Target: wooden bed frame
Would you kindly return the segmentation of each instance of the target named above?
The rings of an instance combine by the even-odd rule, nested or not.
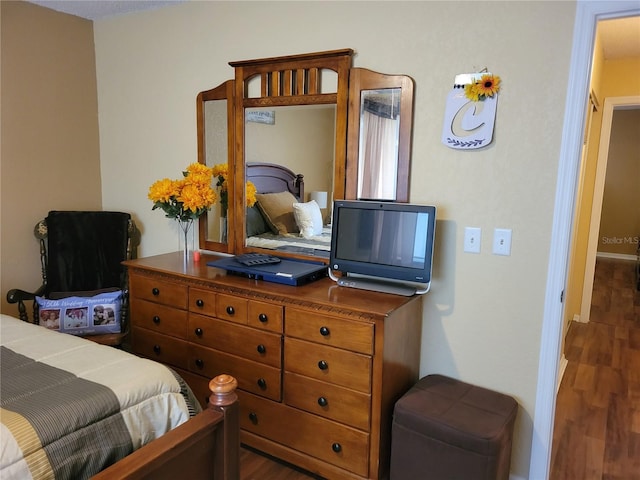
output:
[[[211,380],[209,387],[211,391],[208,408],[190,420],[134,452],[91,478],[98,480],[128,479],[171,480],[182,478],[225,480],[239,480],[240,433],[239,426],[239,410],[236,392],[237,381],[234,377],[227,375],[220,375]]]
[[[282,165],[258,162],[248,162],[246,165],[246,179],[255,185],[258,193],[275,193],[288,191],[294,195],[300,202],[304,202],[304,176],[301,174],[297,174]]]

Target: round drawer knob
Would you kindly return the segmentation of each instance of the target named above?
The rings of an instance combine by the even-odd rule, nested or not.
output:
[[[196,336],[201,337],[203,333],[203,330],[200,328],[196,328],[195,330],[195,334]]]
[[[259,378],[257,382],[258,386],[263,390],[265,390],[267,386],[266,380],[263,378]]]
[[[342,450],[342,446],[338,443],[333,443],[332,446],[332,450],[336,453],[340,453]]]
[[[204,361],[201,359],[196,359],[195,362],[196,366],[200,369],[202,369],[204,365]]]
[[[160,323],[160,317],[156,315],[152,319],[153,323],[157,325],[158,324]]]
[[[204,305],[204,301],[201,299],[197,299],[196,302],[195,301],[197,307],[202,308]]]
[[[260,313],[258,317],[259,321],[263,323],[266,323],[268,320],[268,316],[266,314],[262,313]]]
[[[258,415],[254,412],[250,412],[248,416],[249,420],[254,424],[257,424],[258,422]]]
[[[160,354],[161,352],[161,347],[157,344],[153,346],[153,350],[155,354]]]
[[[233,307],[231,306],[227,306],[226,309],[227,314],[230,315],[234,315],[235,311]]]
[[[323,407],[327,406],[328,404],[328,400],[324,397],[319,397],[317,401],[320,406]]]
[[[258,353],[263,354],[266,352],[266,347],[264,345],[260,344],[257,347],[257,349]]]
[[[152,290],[152,295],[157,296],[158,296],[160,292],[158,288],[154,287]]]
[[[322,326],[319,331],[321,335],[326,337],[327,336],[330,334],[330,330],[326,326]]]
[[[320,370],[324,370],[328,369],[328,364],[326,361],[322,360],[318,362],[318,367]]]

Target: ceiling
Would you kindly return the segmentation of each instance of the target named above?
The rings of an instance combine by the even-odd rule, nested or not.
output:
[[[29,0],[30,2],[55,10],[91,20],[98,20],[139,11],[160,8],[180,3],[187,0]],[[598,25],[598,32],[603,46],[605,59],[627,58],[640,56],[640,17],[630,17],[626,18],[600,21]]]
[[[27,0],[31,3],[46,7],[61,12],[66,13],[91,20],[98,20],[121,15],[140,11],[160,8],[180,3],[186,0]]]

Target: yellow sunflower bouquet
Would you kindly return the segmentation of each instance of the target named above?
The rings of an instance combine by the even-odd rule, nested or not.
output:
[[[191,163],[183,173],[183,179],[173,180],[166,178],[157,181],[149,187],[148,197],[153,203],[152,210],[161,209],[165,212],[165,217],[175,219],[181,222],[189,222],[198,218],[209,209],[217,200],[217,194],[212,187],[213,169],[200,163]]]

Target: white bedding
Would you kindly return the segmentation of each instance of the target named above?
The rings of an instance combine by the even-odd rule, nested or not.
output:
[[[1,315],[0,337],[3,356],[1,385],[2,399],[0,414],[2,422],[0,457],[0,478],[5,479],[53,478],[50,473],[58,468],[47,450],[43,466],[42,452],[37,449],[38,438],[28,441],[16,439],[15,425],[16,411],[21,409],[28,401],[15,397],[16,383],[21,383],[20,368],[8,369],[9,358],[21,360],[23,356],[36,361],[34,366],[52,372],[63,370],[61,374],[73,379],[83,379],[107,388],[119,402],[118,425],[126,425],[132,448],[136,449],[188,420],[190,415],[200,410],[198,403],[188,404],[190,391],[185,394],[185,385],[180,383],[172,372],[161,364],[134,356],[122,351],[73,336],[50,331],[43,327],[32,325],[6,315]],[[19,393],[26,399],[35,394],[43,409],[47,407],[47,400],[54,391],[50,385],[45,391]],[[93,419],[83,419],[83,429],[90,431],[91,423],[114,424],[106,422],[104,418]],[[79,469],[73,478],[83,478],[93,473]],[[68,441],[69,432],[63,432],[61,441]],[[11,393],[5,393],[5,385],[13,394],[13,398],[7,398]],[[68,404],[68,411],[80,408]],[[43,477],[31,474],[41,470]],[[97,428],[98,436],[104,431]],[[37,467],[32,464],[37,459]],[[23,412],[17,416],[23,418]]]
[[[246,241],[247,246],[286,251],[305,250],[322,252],[326,252],[327,256],[330,251],[331,245],[331,227],[324,227],[321,235],[304,238],[299,234],[291,234],[277,235],[270,233],[265,233],[260,235],[248,237]]]

